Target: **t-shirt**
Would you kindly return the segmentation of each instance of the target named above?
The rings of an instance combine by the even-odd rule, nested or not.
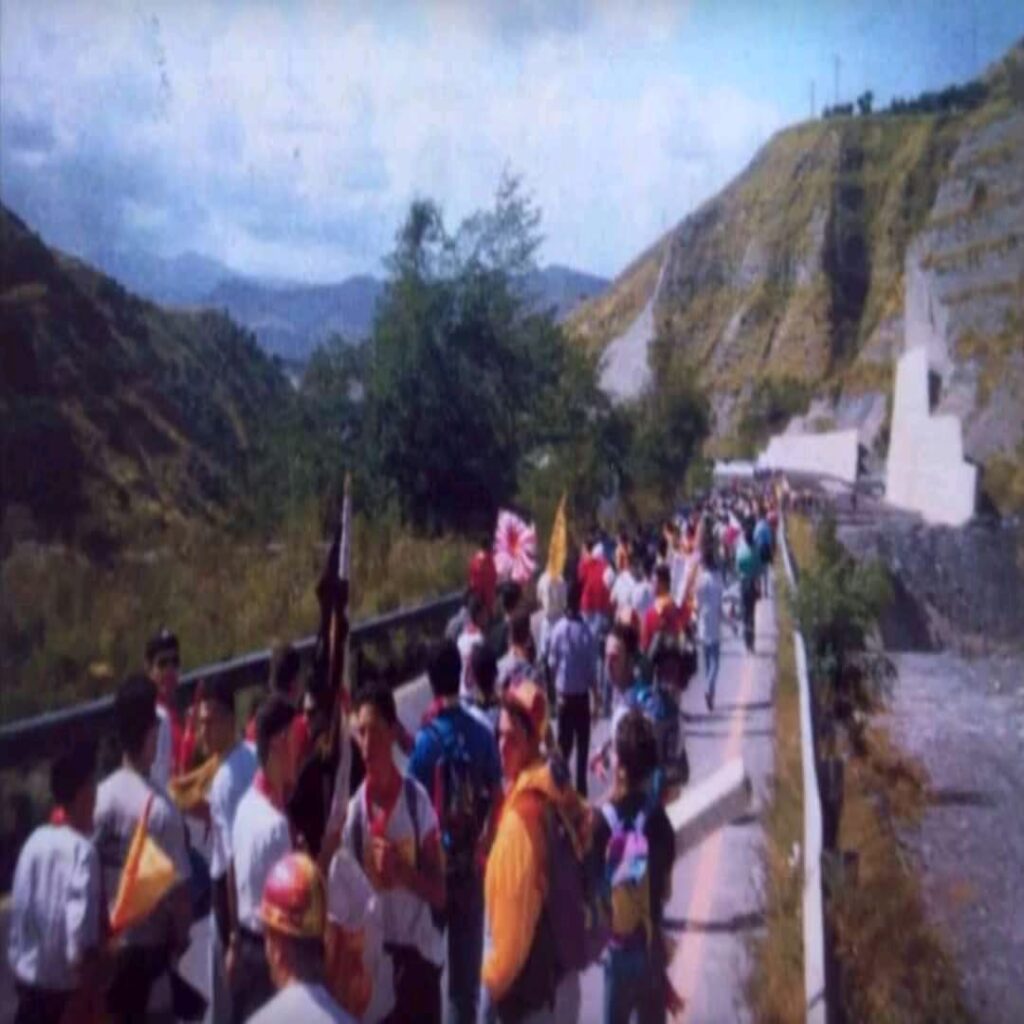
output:
[[[173,774],[174,768],[174,752],[173,729],[170,714],[164,706],[158,703],[156,709],[158,721],[158,727],[156,751],[150,771],[150,777],[154,784],[162,789],[166,789]]]
[[[495,734],[461,706],[443,707],[433,723],[419,730],[407,771],[426,791],[431,797],[435,797],[435,781],[436,769],[444,751],[444,743],[463,742],[474,770],[473,784],[478,793],[494,795],[501,791],[502,776]],[[460,740],[454,741],[449,734],[457,734]],[[490,808],[482,808],[482,813]]]
[[[210,875],[213,880],[224,878],[232,859],[232,826],[239,803],[251,784],[257,769],[256,757],[251,747],[245,742],[236,745],[219,767],[211,785],[209,800],[211,820],[211,844]]]
[[[676,551],[671,554],[669,561],[670,569],[670,589],[673,600],[676,604],[681,606],[683,602],[688,562],[686,554]]]
[[[233,852],[238,922],[252,932],[263,933],[263,927],[259,912],[265,882],[273,866],[293,849],[287,819],[255,785],[251,785],[240,800],[234,818],[231,843]]]
[[[643,579],[636,582],[631,597],[632,606],[642,621],[649,608],[653,605],[655,598],[654,588],[648,579]]]
[[[644,829],[649,849],[649,878],[651,902],[651,918],[656,935],[662,924],[664,905],[670,894],[672,868],[675,856],[675,836],[668,818],[661,804],[656,801],[652,802],[648,794],[643,792],[629,794],[611,803],[620,821],[632,820],[635,814],[647,808],[647,817]],[[603,815],[595,815],[593,848],[603,860],[612,831]]]
[[[94,821],[94,838],[102,873],[104,894],[112,910],[122,870],[137,825],[150,798],[152,802],[148,820],[148,834],[172,862],[179,882],[188,882],[192,876],[187,847],[186,830],[183,818],[164,791],[129,767],[122,767],[111,774],[98,787]],[[126,945],[152,947],[164,945],[167,937],[168,918],[160,907],[140,923],[126,930],[123,940]]]
[[[697,605],[697,628],[699,640],[704,643],[719,643],[723,590],[723,585],[719,572],[701,568],[695,588]]]
[[[361,1017],[365,1021],[380,1021],[390,1013],[394,1005],[394,990],[392,960],[383,951],[383,913],[381,897],[374,890],[362,869],[348,850],[341,846],[335,853],[329,868],[327,884],[327,914],[329,921],[352,933],[363,933],[363,962],[372,980],[372,993],[368,1007]]]
[[[355,1019],[341,1009],[322,985],[294,982],[283,988],[255,1014],[248,1018],[247,1024],[356,1024]]]
[[[93,843],[69,826],[42,825],[32,833],[19,855],[12,885],[8,942],[8,958],[13,974],[23,983],[48,990],[70,991],[77,986],[75,969],[85,952],[99,945],[101,886],[99,858]]]
[[[380,897],[383,915],[383,939],[385,943],[416,948],[423,957],[435,965],[441,965],[444,960],[445,944],[443,932],[435,925],[429,904],[404,887],[383,888],[372,863],[373,826],[367,804],[365,780],[351,799],[343,833],[343,845],[356,858],[354,834],[356,818],[361,819],[363,843],[361,866]],[[399,854],[410,866],[418,863],[413,822],[410,816],[404,789],[399,788],[395,804],[383,828],[383,836],[395,844]],[[427,791],[413,779],[418,820],[420,852],[431,837],[439,837],[439,823]]]
[[[460,680],[460,697],[464,699],[472,697],[476,691],[475,679],[472,670],[472,652],[474,648],[484,642],[484,637],[481,631],[471,623],[463,631],[458,638],[457,646],[462,662],[462,668]]]
[[[610,568],[606,560],[592,555],[581,561],[578,570],[578,577],[582,587],[580,609],[583,614],[602,614],[606,615],[610,613],[610,596],[607,578]]]
[[[632,607],[632,596],[637,584],[630,570],[624,570],[619,573],[611,590],[611,600],[618,610],[625,607]]]

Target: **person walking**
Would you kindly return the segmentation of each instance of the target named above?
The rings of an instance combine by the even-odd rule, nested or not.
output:
[[[497,669],[497,692],[503,694],[510,686],[514,686],[533,676],[534,668],[533,659],[531,655],[532,637],[530,616],[525,610],[519,610],[511,619],[509,632],[510,644],[509,650],[499,659]]]
[[[257,714],[256,723],[258,769],[251,784],[238,803],[231,829],[231,841],[237,926],[231,936],[227,956],[227,970],[231,993],[232,1019],[238,1024],[246,1020],[273,997],[274,989],[264,949],[263,923],[259,912],[263,889],[273,865],[292,849],[290,827],[284,811],[286,795],[294,783],[294,759],[292,753],[292,724],[296,712],[293,706],[277,693],[265,701]]]
[[[316,865],[307,854],[289,852],[271,867],[264,886],[258,913],[264,936],[264,955],[276,994],[249,1019],[249,1024],[356,1024],[355,1020],[336,1003],[325,985],[324,945],[325,913],[325,897],[324,884]]]
[[[445,874],[439,821],[428,793],[413,777],[402,777],[395,764],[393,750],[396,733],[397,711],[392,690],[380,684],[359,691],[354,702],[354,733],[365,763],[366,776],[349,803],[343,834],[343,844],[381,897],[384,947],[392,962],[396,1006],[386,1020],[390,1024],[438,1024],[441,1020],[441,976],[445,953],[444,933],[434,915],[443,915],[447,902]]]
[[[180,669],[180,651],[178,637],[167,628],[163,628],[149,639],[145,647],[145,672],[156,688],[159,725],[157,744],[151,771],[152,781],[161,788],[166,789],[172,777],[183,770],[182,759],[184,743],[184,725],[176,700]]]
[[[120,935],[114,954],[113,980],[107,992],[106,1004],[109,1015],[118,1021],[168,1020],[172,1017],[169,972],[187,946],[191,915],[189,891],[191,872],[184,820],[163,789],[151,781],[160,724],[157,713],[157,691],[151,679],[136,674],[123,682],[116,695],[114,709],[116,729],[122,752],[122,763],[98,787],[94,820],[94,841],[101,866],[104,895],[113,909],[124,865],[139,822],[146,814],[148,832],[173,865],[177,882],[149,915]]]
[[[18,857],[12,884],[7,951],[17,1002],[13,1024],[53,1024],[87,1017],[84,1006],[76,1013],[76,1003],[95,995],[105,965],[101,940],[102,901],[100,863],[91,839],[97,791],[95,775],[95,752],[81,745],[58,757],[50,768],[50,790],[54,805],[50,818],[29,836]]]
[[[419,731],[407,771],[431,796],[439,824],[445,867],[448,984],[446,1021],[450,1024],[476,1024],[484,926],[482,862],[503,789],[495,735],[458,703],[460,660],[455,644],[442,643],[431,655],[427,673],[432,692],[442,705],[434,719]]]
[[[761,574],[761,562],[754,539],[754,523],[752,518],[748,518],[744,525],[744,530],[736,549],[736,569],[739,577],[744,638],[747,651],[753,653],[755,646],[755,613],[759,581]]]
[[[701,569],[698,574],[695,589],[697,620],[697,637],[702,656],[705,685],[705,701],[708,711],[713,710],[717,677],[719,669],[721,647],[720,642],[722,607],[724,587],[715,556],[714,545],[709,543],[703,548]]]
[[[597,684],[597,645],[593,633],[580,614],[581,586],[575,581],[569,587],[565,614],[555,626],[550,639],[549,666],[554,677],[558,705],[557,714],[557,742],[567,765],[575,746],[576,754],[576,789],[584,798],[587,793],[587,766],[589,751],[591,721],[590,714],[590,696]]]
[[[552,766],[541,757],[541,740],[547,730],[547,701],[539,685],[527,681],[505,694],[499,726],[499,748],[506,793],[485,874],[485,903],[491,941],[481,969],[487,1015],[502,1024],[575,1024],[579,1013],[579,971],[563,967],[567,951],[559,947],[556,920],[582,913],[582,906],[567,907],[565,901],[573,898],[569,888],[555,885],[557,853],[571,843],[569,857],[585,857],[591,825],[589,809],[572,788],[557,778]]]

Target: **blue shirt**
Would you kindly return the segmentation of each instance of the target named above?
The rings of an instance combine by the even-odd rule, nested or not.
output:
[[[555,676],[556,692],[562,696],[570,696],[588,693],[597,682],[597,645],[591,630],[582,619],[565,616],[556,623],[549,641],[548,663]]]
[[[443,707],[433,721],[418,731],[413,751],[408,764],[408,774],[417,780],[433,799],[436,767],[443,753],[443,744],[450,732],[460,732],[474,766],[480,773],[476,781],[481,789],[487,789],[493,794],[500,792],[502,777],[496,740],[493,734],[461,706]]]

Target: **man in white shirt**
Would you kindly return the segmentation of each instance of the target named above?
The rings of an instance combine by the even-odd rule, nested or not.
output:
[[[231,989],[232,1019],[241,1024],[273,996],[273,985],[264,953],[262,920],[259,911],[264,886],[274,864],[292,850],[291,833],[284,812],[285,795],[294,783],[294,759],[292,755],[292,724],[295,708],[279,695],[273,694],[263,703],[256,717],[257,753],[259,767],[251,785],[240,800],[232,823],[231,840],[237,926],[231,937],[227,958],[228,975]]]
[[[356,697],[354,734],[366,765],[366,777],[350,802],[343,835],[344,846],[358,863],[381,898],[385,950],[392,959],[396,1004],[389,1024],[441,1024],[441,974],[445,952],[445,936],[433,917],[444,910],[447,896],[438,818],[427,793],[415,779],[401,777],[395,765],[393,754],[397,715],[393,692],[384,685],[363,689]]]
[[[119,937],[113,980],[107,994],[107,1007],[114,1019],[159,1020],[170,1019],[169,971],[187,947],[191,915],[189,886],[191,871],[184,820],[161,787],[150,781],[157,740],[156,688],[150,679],[138,674],[123,682],[115,699],[115,720],[123,756],[122,765],[100,784],[96,800],[94,840],[101,865],[105,898],[113,905],[126,857],[138,824],[148,805],[148,834],[174,865],[176,884],[150,914]]]
[[[211,842],[210,871],[215,928],[211,937],[211,1008],[214,1021],[226,1019],[230,1012],[224,972],[224,956],[237,922],[234,894],[232,828],[238,805],[254,779],[257,767],[255,751],[251,745],[238,739],[236,723],[234,691],[225,677],[216,677],[203,686],[198,707],[198,740],[206,755],[217,757],[220,763],[211,784],[209,796]]]
[[[713,710],[717,677],[720,659],[720,633],[724,585],[716,564],[713,546],[709,544],[705,547],[695,589],[698,641],[701,647],[705,679],[705,700],[708,711]]]
[[[157,713],[159,724],[156,750],[150,774],[153,782],[162,789],[166,789],[171,779],[182,768],[178,762],[181,752],[183,727],[175,696],[179,681],[180,665],[180,648],[176,635],[164,627],[147,641],[145,652],[145,673],[155,685],[157,693]]]
[[[264,931],[265,957],[277,993],[249,1020],[249,1024],[355,1024],[355,1020],[340,1008],[325,987],[323,938],[325,923],[325,897],[323,881],[314,862],[305,854],[291,852],[274,864],[267,877],[259,910],[259,918]]]
[[[51,769],[50,783],[55,809],[49,821],[32,832],[19,854],[11,892],[8,958],[15,983],[18,1003],[14,1024],[56,1024],[64,1018],[76,993],[93,982],[100,957],[101,882],[99,861],[91,839],[96,792],[94,751],[80,746],[56,759]]]

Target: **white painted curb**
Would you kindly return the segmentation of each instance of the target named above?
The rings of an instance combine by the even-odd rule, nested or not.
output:
[[[803,856],[804,872],[803,895],[803,933],[806,1018],[807,1024],[825,1024],[827,1017],[824,935],[824,906],[821,875],[822,819],[813,738],[810,689],[804,640],[798,629],[793,632],[799,697],[802,769],[804,831]],[[797,584],[786,537],[785,516],[780,513],[780,540],[787,578],[794,594]]]

